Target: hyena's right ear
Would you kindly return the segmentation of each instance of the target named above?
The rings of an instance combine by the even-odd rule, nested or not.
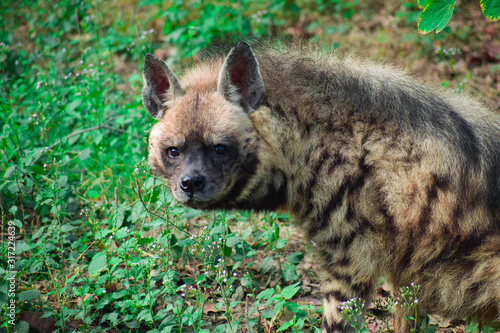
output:
[[[144,81],[143,94],[143,104],[152,116],[157,119],[162,118],[165,110],[173,99],[185,95],[178,80],[174,73],[170,70],[164,62],[150,54],[146,54],[145,58],[143,76]]]

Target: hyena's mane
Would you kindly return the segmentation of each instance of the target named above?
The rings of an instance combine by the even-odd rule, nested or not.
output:
[[[500,140],[497,135],[499,126],[498,116],[488,111],[479,103],[467,97],[421,83],[405,73],[385,64],[379,64],[349,55],[339,55],[299,46],[273,47],[265,44],[255,50],[266,89],[266,94],[263,104],[270,107],[276,117],[290,124],[304,138],[309,138],[315,127],[326,133],[338,130],[351,130],[355,123],[372,124],[379,128],[391,128],[394,134],[407,133],[419,141],[431,141],[449,168],[447,177],[458,177],[465,188],[472,182],[482,183],[475,177],[485,177],[488,188],[482,200],[486,200],[493,218],[500,228],[500,176]],[[449,181],[441,179],[436,183],[443,182]]]

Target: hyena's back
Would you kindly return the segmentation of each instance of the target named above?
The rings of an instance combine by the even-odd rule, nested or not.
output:
[[[301,138],[296,142],[310,152],[296,156],[299,167],[295,169],[301,180],[291,192],[297,193],[294,212],[318,248],[317,252],[327,271],[325,281],[331,276],[337,277],[330,285],[332,290],[342,290],[346,295],[331,292],[339,300],[369,292],[376,276],[385,276],[396,287],[417,283],[422,286],[419,298],[424,311],[435,312],[452,317],[470,316],[479,319],[500,320],[500,118],[486,110],[477,102],[441,91],[435,92],[406,76],[387,68],[354,62],[309,57],[292,53],[282,58],[275,54],[260,61],[270,106],[284,124],[289,124]],[[284,156],[291,148],[284,144]]]
[[[369,298],[377,282],[383,277],[396,288],[413,283],[421,284],[419,299],[420,313],[433,312],[452,317],[465,317],[500,321],[500,118],[470,99],[430,89],[393,69],[352,60],[320,56],[300,50],[257,50],[256,60],[248,45],[240,44],[227,58],[203,63],[188,71],[179,84],[169,71],[164,76],[169,78],[168,94],[162,96],[163,107],[159,117],[155,108],[148,107],[148,96],[156,88],[155,65],[145,66],[145,103],[151,113],[161,119],[152,130],[150,138],[150,161],[155,171],[165,176],[175,197],[184,204],[199,208],[283,209],[290,212],[312,242],[321,268],[325,301],[324,330],[328,332],[346,330],[338,308],[341,302],[353,297]]]

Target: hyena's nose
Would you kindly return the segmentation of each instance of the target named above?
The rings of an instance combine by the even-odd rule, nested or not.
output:
[[[182,178],[180,184],[181,189],[186,192],[189,193],[194,193],[200,191],[204,188],[205,184],[205,177],[201,176],[187,176],[189,177]]]

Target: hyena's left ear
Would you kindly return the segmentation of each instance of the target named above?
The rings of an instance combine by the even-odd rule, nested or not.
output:
[[[218,92],[231,102],[241,105],[247,112],[251,112],[258,108],[264,98],[265,88],[260,73],[257,61],[249,45],[241,41],[235,48],[233,48],[225,60],[219,76],[218,87]]]
[[[152,116],[157,119],[163,118],[162,117],[166,108],[165,104],[178,97],[184,95],[182,88],[176,76],[167,66],[164,62],[150,54],[146,54],[145,58],[143,76],[144,81],[143,94],[143,104]]]

